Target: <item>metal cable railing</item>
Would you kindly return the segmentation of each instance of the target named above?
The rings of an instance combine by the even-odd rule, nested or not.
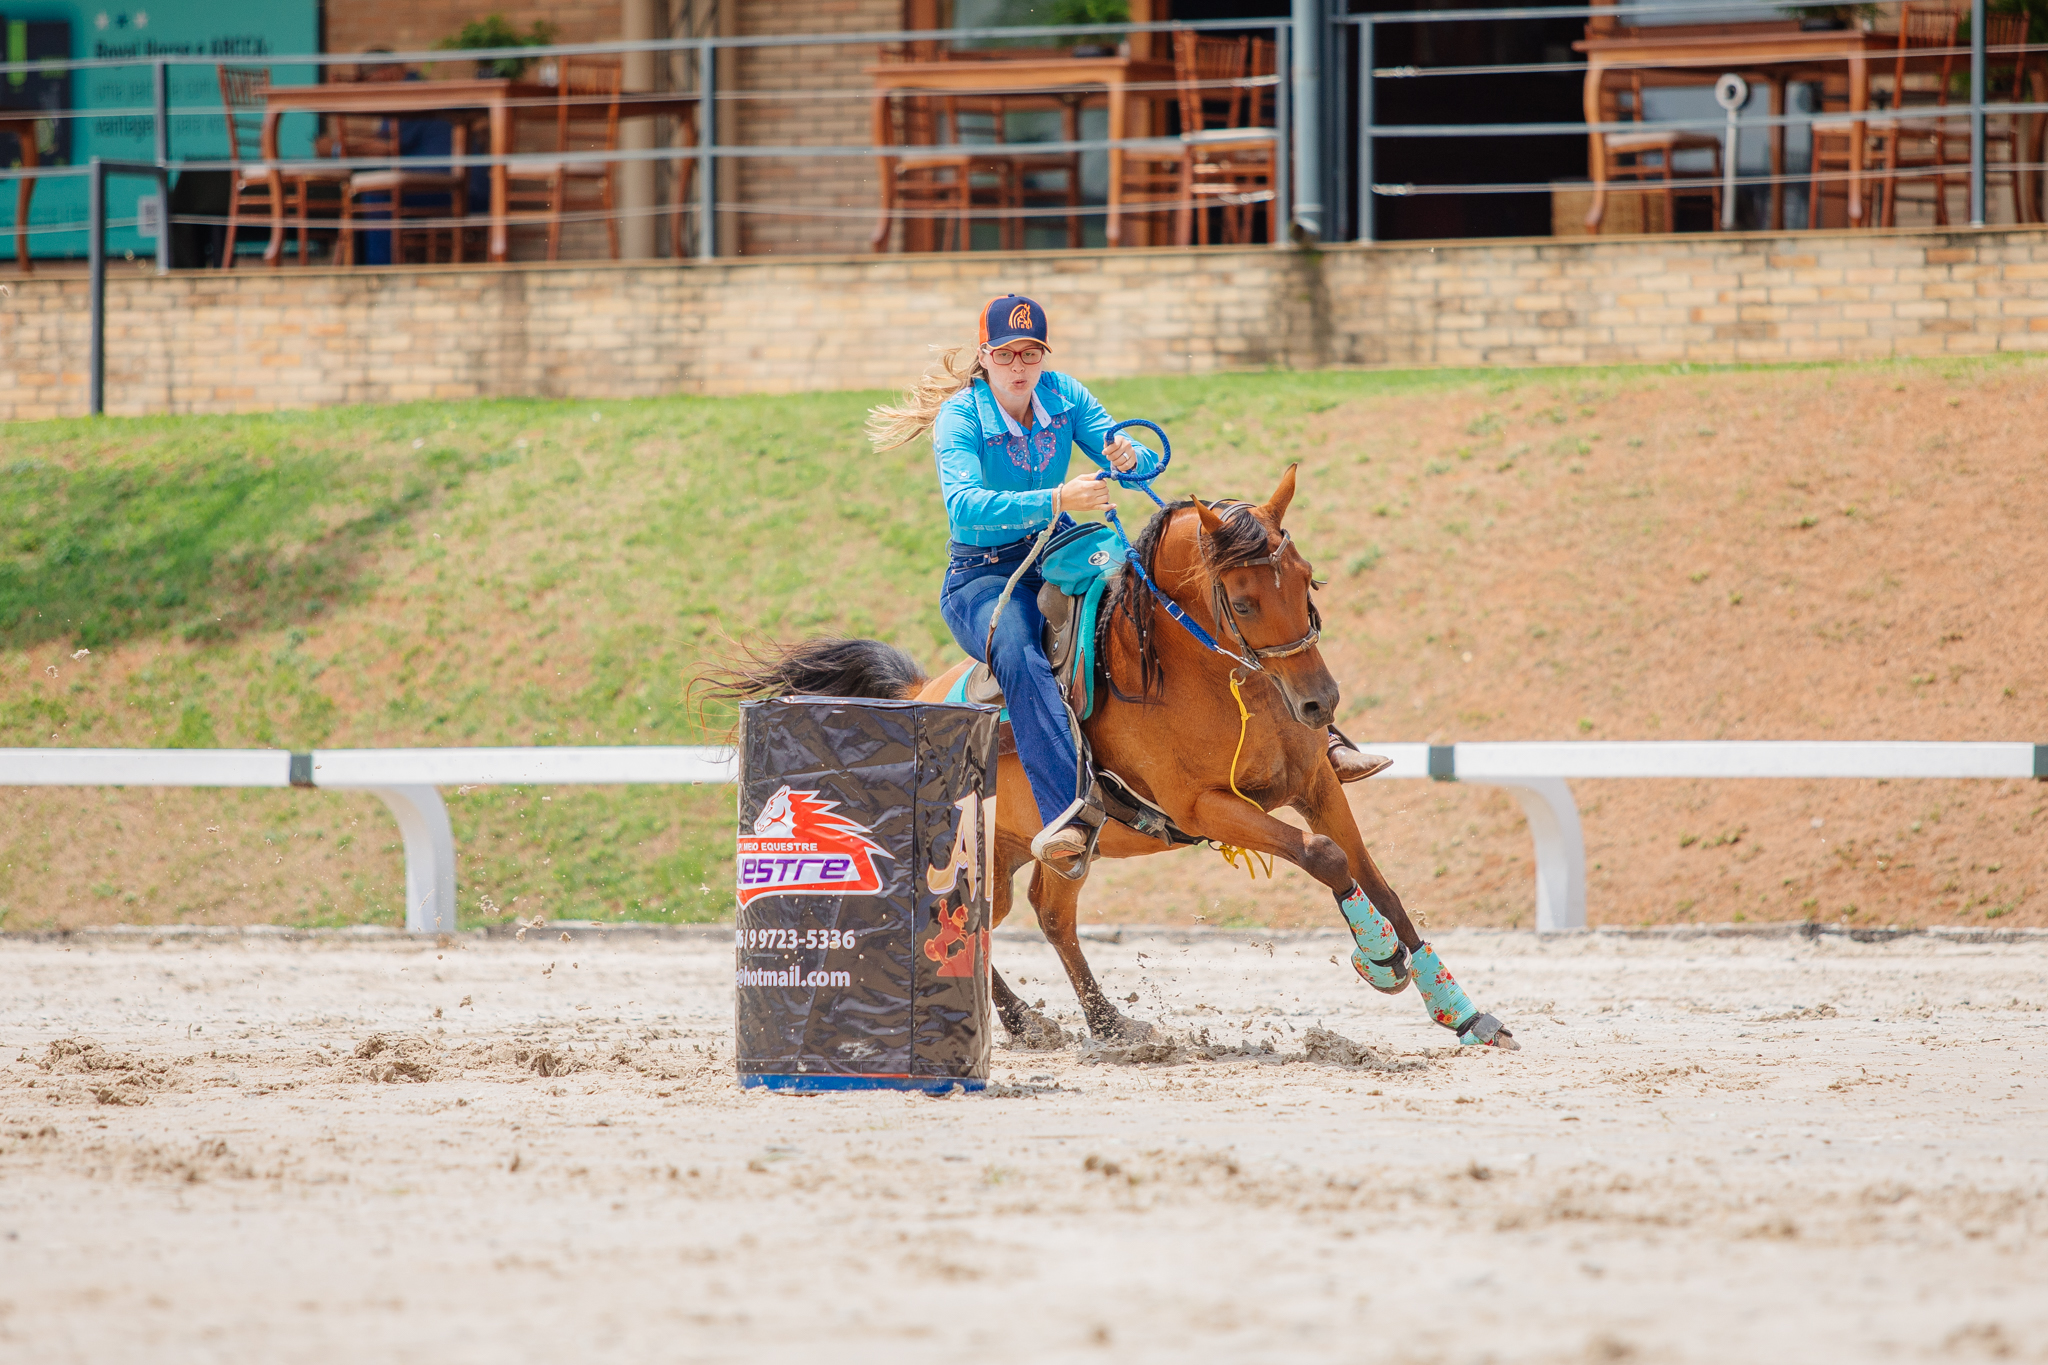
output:
[[[917,227],[922,242],[940,235],[923,225],[956,221],[963,250],[972,225],[993,225],[1006,242],[1025,228],[1077,219],[1114,242],[1117,222],[1167,219],[1175,235],[1189,216],[1261,208],[1277,214],[1265,238],[1272,247],[1291,247],[1294,235],[1370,241],[1376,236],[1374,206],[1404,199],[1554,195],[1562,188],[1600,192],[1663,190],[1661,181],[1606,177],[1597,164],[1600,138],[1649,133],[1729,134],[1718,184],[1730,226],[1739,196],[1773,195],[1776,206],[1808,191],[1808,220],[1820,194],[1845,191],[1853,204],[1865,190],[1931,189],[1945,202],[1951,187],[1967,185],[1969,222],[1985,223],[1987,178],[2011,177],[2017,204],[2023,178],[2036,196],[2048,166],[2018,130],[2048,116],[2048,100],[1995,101],[1987,76],[2035,60],[2043,45],[1989,41],[1983,0],[1972,0],[1969,40],[1911,50],[1916,71],[1955,68],[1945,104],[1825,113],[1789,108],[1710,119],[1681,111],[1652,120],[1639,108],[1633,121],[1541,119],[1454,122],[1411,107],[1393,120],[1379,116],[1386,93],[1516,77],[1555,80],[1592,71],[1587,60],[1494,61],[1450,60],[1438,65],[1376,61],[1376,53],[1399,55],[1396,30],[1453,24],[1507,24],[1606,19],[1654,34],[1646,19],[1756,18],[1752,2],[1659,3],[1344,14],[1342,0],[1327,0],[1314,18],[697,37],[492,49],[376,54],[300,54],[229,58],[224,65],[266,67],[281,76],[363,64],[476,64],[649,54],[658,57],[657,89],[619,93],[615,101],[626,117],[668,119],[669,146],[646,145],[663,134],[657,126],[627,145],[584,151],[522,151],[502,140],[492,150],[416,155],[406,165],[468,174],[494,182],[489,202],[478,195],[431,220],[354,219],[354,232],[437,231],[488,233],[492,259],[506,259],[506,233],[537,224],[537,214],[508,206],[501,186],[565,163],[645,176],[643,197],[606,208],[556,206],[554,222],[583,229],[669,220],[669,251],[710,258],[728,251],[735,225],[773,218],[829,223],[876,219],[878,244]],[[1198,154],[1200,139],[1183,139],[1166,124],[1079,134],[1070,118],[1059,137],[1035,141],[975,140],[973,133],[899,132],[894,111],[905,101],[974,98],[973,90],[916,72],[885,84],[876,75],[933,44],[1045,41],[1050,38],[1162,39],[1176,32],[1266,36],[1273,55],[1271,69],[1187,85],[1139,62],[1126,61],[1111,103],[1171,105],[1168,95],[1236,95],[1262,126],[1227,130],[1233,143],[1271,143],[1265,181],[1209,184],[1200,195],[1159,183],[1124,196],[1119,180],[1062,204],[1043,183],[997,203],[970,192],[964,205],[937,208],[927,200],[873,202],[878,181],[837,170],[871,158],[884,165],[949,156],[983,165],[1024,158],[1084,157],[1090,164]],[[48,123],[53,149],[121,131],[150,144],[148,154],[0,171],[0,191],[13,182],[87,183],[97,207],[79,214],[73,189],[53,198],[46,218],[16,225],[15,241],[44,251],[83,229],[95,271],[103,269],[106,232],[156,227],[159,265],[167,265],[170,229],[248,227],[249,216],[185,209],[167,216],[168,198],[148,210],[108,212],[105,177],[152,176],[167,197],[169,176],[188,172],[317,177],[393,167],[392,153],[342,158],[308,156],[303,134],[256,160],[220,155],[227,115],[220,104],[198,96],[219,58],[168,54],[154,57],[0,63],[0,76],[148,68],[154,100],[93,109],[0,112],[18,127],[28,117]],[[1428,175],[1375,173],[1403,145],[1545,139],[1586,139],[1594,164],[1590,181],[1508,174],[1459,182]],[[1934,125],[1932,164],[1824,166],[1803,171],[1776,158],[1768,172],[1741,165],[1736,138],[1786,138],[1814,125],[1883,131],[1903,120]],[[739,86],[731,57],[770,48],[876,48],[866,84],[839,62],[836,76],[811,87]],[[1039,75],[1008,57],[958,62],[990,78],[988,95],[1074,111],[1082,100],[1104,102],[1105,82]],[[877,134],[866,140],[852,133],[822,143],[775,135],[760,113],[782,106],[851,110],[859,101],[878,105]],[[1725,56],[1666,50],[1651,58],[1609,51],[1596,64],[1603,80],[1659,73],[1687,82],[1732,64]],[[1856,61],[1889,73],[1893,51],[1869,38],[1820,32],[1802,36],[1804,70]],[[332,213],[287,220],[279,200],[252,225],[270,230],[269,259],[282,259],[290,236],[338,233]],[[507,86],[492,99],[498,118],[536,117],[556,110],[561,94]],[[429,117],[300,101],[283,118],[330,117]],[[1988,159],[1987,118],[2014,121],[1999,134],[2009,159]],[[1680,196],[1698,193],[1706,178],[1677,167],[1672,190]],[[673,192],[663,196],[648,166],[667,166]],[[1786,0],[1784,10],[1824,8],[1824,0]],[[1532,169],[1558,157],[1545,153],[1522,164]],[[638,228],[643,240],[658,240],[661,229]],[[1455,156],[1438,158],[1454,174]]]
[[[692,103],[681,147],[621,146],[600,152],[433,154],[415,158],[418,166],[515,174],[563,163],[614,168],[652,162],[698,183],[693,203],[554,215],[561,223],[670,217],[689,226],[699,257],[719,255],[717,218],[726,213],[841,219],[860,216],[844,204],[739,198],[716,188],[720,165],[803,159],[838,161],[928,154],[933,146],[907,147],[900,142],[749,143],[722,136],[723,111],[801,102],[845,106],[847,102],[959,97],[959,90],[903,83],[882,94],[873,88],[727,89],[720,83],[717,59],[724,53],[780,47],[865,46],[1058,39],[1259,31],[1269,34],[1284,70],[1288,22],[1223,20],[1146,24],[1016,26],[733,37],[694,37],[505,48],[366,54],[293,54],[229,59],[190,55],[0,63],[0,77],[146,67],[152,71],[155,102],[149,107],[55,111],[60,120],[96,120],[94,127],[146,119],[158,163],[175,173],[273,171],[282,177],[390,168],[389,155],[340,159],[278,154],[264,160],[173,152],[171,127],[190,132],[198,120],[208,141],[220,143],[226,116],[220,103],[172,103],[170,93],[182,71],[231,66],[295,69],[418,64],[461,65],[644,53],[694,60],[666,73],[675,90],[622,92],[616,101],[629,118],[634,105]],[[1072,218],[1101,225],[1124,214],[1157,215],[1288,199],[1289,158],[1275,154],[1271,186],[1259,192],[1232,190],[1201,197],[1149,195],[1125,209],[1114,192],[1063,205],[974,203],[970,218],[982,224]],[[1152,155],[1180,144],[1151,130],[1139,135],[1004,141],[962,140],[937,144],[992,163],[1022,157]],[[1241,88],[1251,106],[1270,98],[1280,127],[1242,129],[1241,142],[1288,142],[1286,85],[1277,72],[1195,83],[1198,94]],[[1006,99],[1102,97],[1104,84],[1003,81],[999,93]],[[1116,83],[1118,100],[1147,103],[1186,89],[1180,80],[1131,77]],[[560,99],[553,93],[508,93],[493,102],[499,117],[553,113]],[[0,184],[86,176],[89,168],[40,166],[0,172]],[[493,230],[532,224],[532,216],[496,211],[460,215],[461,226]],[[71,216],[28,226],[19,236],[46,238],[77,231],[81,221]],[[887,223],[926,221],[946,214],[898,205],[887,210]],[[219,215],[179,212],[167,220],[173,227],[219,226]],[[999,78],[1006,64],[993,60],[979,69]],[[321,215],[313,230],[332,232],[331,215]],[[322,112],[347,119],[348,109]]]
[[[1939,103],[1883,108],[1668,118],[1604,123],[1589,117],[1596,102],[1592,80],[1657,71],[1753,73],[1774,67],[1812,70],[1831,64],[1880,71],[1898,61],[1900,48],[1844,39],[1832,45],[1819,29],[1796,59],[1761,54],[1750,60],[1726,52],[1689,55],[1672,49],[1639,58],[1618,50],[1593,66],[1588,60],[1511,63],[1380,64],[1376,59],[1389,30],[1405,25],[1605,20],[1638,35],[1656,35],[1659,26],[1639,20],[1688,20],[1695,34],[1718,18],[1756,21],[1756,4],[1699,3],[1594,4],[1540,9],[1526,7],[1330,16],[1330,25],[1352,33],[1358,73],[1353,158],[1339,173],[1356,193],[1355,240],[1375,239],[1375,201],[1426,196],[1554,193],[1557,182],[1419,183],[1380,177],[1375,170],[1383,143],[1415,139],[1587,137],[1594,193],[1619,185],[1630,191],[1663,189],[1663,179],[1606,177],[1599,139],[1616,134],[1725,133],[1724,172],[1719,178],[1726,224],[1733,225],[1733,196],[1744,190],[1846,184],[1853,201],[1865,185],[1893,194],[1899,184],[1935,182],[1937,195],[1960,176],[1967,181],[1969,225],[1986,226],[1987,176],[2012,175],[2016,218],[2026,219],[2020,177],[2041,172],[2041,161],[2017,155],[2021,120],[2048,114],[2048,102],[1993,100],[1986,76],[1994,63],[2024,74],[2029,55],[2048,51],[2048,44],[1989,42],[1986,0],[1968,0],[1968,42],[1910,47],[1906,57],[1923,76],[1930,67],[1967,84],[1967,99],[1949,104],[1950,90],[1938,91]],[[1587,118],[1579,121],[1470,122],[1384,122],[1377,115],[1377,87],[1384,82],[1570,74],[1588,77]],[[1862,166],[1843,171],[1743,173],[1734,164],[1739,134],[1763,132],[1781,139],[1786,128],[1848,128],[1858,144],[1867,132],[1896,129],[1906,122],[1936,125],[1931,135],[1934,165]],[[2012,159],[1987,161],[1987,119],[2014,119]],[[1789,0],[1771,7],[1779,11],[1838,10],[1823,0]],[[1950,142],[1961,140],[1967,130],[1967,159],[1945,162]],[[1697,193],[1701,177],[1671,175],[1680,194]],[[2038,200],[2039,183],[2025,191]]]

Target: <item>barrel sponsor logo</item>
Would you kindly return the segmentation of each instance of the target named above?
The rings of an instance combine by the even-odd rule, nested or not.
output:
[[[925,956],[935,964],[937,977],[973,977],[978,963],[985,965],[989,962],[990,932],[985,927],[977,932],[968,929],[969,908],[962,905],[949,908],[941,906],[935,917],[933,936],[922,945]],[[980,949],[979,959],[976,953],[977,942]]]
[[[767,800],[749,833],[741,833],[737,840],[738,897],[742,905],[773,895],[864,895],[880,892],[883,883],[873,859],[891,856],[862,825],[834,812],[839,803],[822,799],[817,791],[796,791],[785,785]]]

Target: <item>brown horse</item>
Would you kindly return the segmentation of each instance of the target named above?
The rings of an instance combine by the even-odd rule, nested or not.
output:
[[[1106,595],[1099,639],[1104,685],[1084,729],[1098,770],[1111,771],[1188,835],[1285,859],[1328,887],[1341,905],[1381,911],[1402,946],[1381,960],[1378,988],[1393,993],[1407,986],[1412,953],[1433,1015],[1467,1041],[1517,1046],[1496,1019],[1476,1012],[1437,962],[1368,851],[1326,754],[1327,728],[1334,718],[1340,691],[1318,650],[1313,570],[1282,527],[1296,484],[1292,465],[1265,504],[1178,502],[1157,512],[1133,546],[1160,591],[1239,657],[1214,652],[1176,621],[1139,575],[1125,569]],[[1033,863],[1028,895],[1041,928],[1065,967],[1094,1036],[1120,1041],[1146,1037],[1152,1027],[1123,1015],[1100,988],[1078,944],[1076,911],[1085,880],[1066,880],[1034,862],[1028,846],[1038,830],[1037,807],[1019,757],[1009,752],[1000,759],[994,922],[1008,917],[1015,871]],[[800,643],[745,668],[711,677],[715,695],[731,697],[807,694],[942,700],[971,660],[929,680],[906,654],[874,641],[814,640]],[[994,972],[991,989],[1004,1027],[1015,1037],[1060,1036]],[[1158,854],[1178,846],[1112,821],[1102,827],[1098,855],[1117,859]],[[1234,674],[1249,712],[1239,753],[1240,716],[1231,685]],[[1301,814],[1307,832],[1267,814],[1285,805]]]

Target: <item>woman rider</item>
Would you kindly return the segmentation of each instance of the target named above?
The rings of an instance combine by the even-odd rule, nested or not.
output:
[[[921,377],[898,405],[875,408],[866,429],[878,450],[896,448],[930,428],[952,542],[941,594],[941,614],[962,650],[991,667],[1004,692],[1016,745],[1044,827],[1032,844],[1033,855],[1059,875],[1077,879],[1086,872],[1087,828],[1074,818],[1077,757],[1065,709],[1042,646],[1043,618],[1035,602],[1043,581],[1035,564],[1020,581],[997,621],[991,657],[989,627],[1005,584],[1050,522],[1072,525],[1071,513],[1107,509],[1111,484],[1091,473],[1064,478],[1075,446],[1101,468],[1146,477],[1159,471],[1159,456],[1121,434],[1104,443],[1114,419],[1081,383],[1045,366],[1050,349],[1047,313],[1037,301],[1013,294],[991,300],[980,312],[978,346],[963,368],[958,347],[943,353],[940,367]],[[1368,776],[1386,764],[1349,748],[1332,732],[1331,758],[1344,781]]]

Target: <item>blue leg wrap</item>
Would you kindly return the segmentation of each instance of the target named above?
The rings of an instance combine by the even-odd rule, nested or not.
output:
[[[1424,942],[1412,955],[1418,988],[1433,1019],[1441,1025],[1458,1032],[1461,1043],[1477,1044],[1491,1041],[1492,1034],[1474,1026],[1483,1019],[1490,1020],[1492,1016],[1483,1016],[1444,966],[1432,946]],[[1496,1031],[1500,1029],[1496,1020],[1491,1027]]]
[[[1377,990],[1391,994],[1404,990],[1412,978],[1406,949],[1400,943],[1389,921],[1371,903],[1361,888],[1354,884],[1347,896],[1339,898],[1339,906],[1357,945],[1352,955],[1352,963],[1358,974]]]

